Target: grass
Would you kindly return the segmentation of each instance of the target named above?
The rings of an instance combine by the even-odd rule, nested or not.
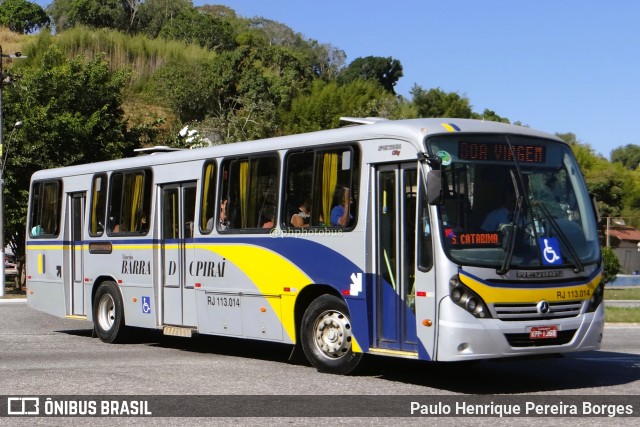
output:
[[[640,323],[640,308],[622,307],[613,307],[609,306],[605,308],[605,316],[606,322],[613,323]],[[628,289],[605,289],[604,296],[605,300],[640,300],[640,288],[632,288]]]
[[[633,288],[629,289],[605,289],[604,296],[605,300],[640,300],[640,288]]]
[[[614,307],[605,307],[605,321],[609,323],[640,323],[640,308]]]

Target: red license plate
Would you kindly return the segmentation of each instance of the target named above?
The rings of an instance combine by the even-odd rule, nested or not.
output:
[[[531,327],[529,334],[530,339],[552,339],[557,338],[558,331],[557,326],[539,326],[535,327]]]

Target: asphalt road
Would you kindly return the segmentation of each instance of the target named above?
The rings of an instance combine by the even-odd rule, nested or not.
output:
[[[640,327],[607,325],[602,350],[540,359],[497,360],[466,364],[446,364],[371,357],[367,369],[359,376],[337,376],[322,374],[306,364],[292,364],[288,362],[290,347],[269,343],[203,336],[187,339],[163,336],[156,332],[142,334],[127,344],[105,344],[91,337],[92,323],[84,321],[61,319],[30,309],[26,304],[1,302],[0,310],[0,396],[111,395],[155,395],[194,396],[193,403],[201,396],[263,396],[267,395],[306,396],[305,405],[317,398],[318,406],[327,409],[325,418],[245,418],[240,410],[238,416],[223,418],[188,418],[186,424],[247,425],[316,425],[321,422],[328,425],[389,425],[392,419],[380,417],[348,418],[343,407],[353,401],[353,396],[382,396],[380,402],[398,396],[410,395],[444,399],[471,396],[507,395],[516,398],[555,398],[567,401],[580,397],[598,399],[602,396],[632,395],[633,403],[640,407]],[[183,418],[96,418],[91,420],[91,425],[131,424],[186,425]],[[3,425],[59,425],[86,425],[87,418],[14,418],[0,419]],[[438,425],[496,425],[495,418],[434,418]],[[569,417],[553,418],[553,425],[600,425],[604,418],[586,418],[579,420]],[[425,418],[400,418],[392,424],[425,425]],[[531,418],[498,419],[512,425],[530,425]],[[616,425],[635,425],[638,418],[619,418]],[[365,416],[359,408],[353,415]]]

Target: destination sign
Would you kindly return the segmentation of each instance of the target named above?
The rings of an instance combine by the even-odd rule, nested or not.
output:
[[[537,145],[512,145],[513,153],[508,144],[504,143],[488,143],[466,142],[459,142],[458,147],[458,156],[459,160],[479,161],[513,161],[514,157],[521,163],[544,163],[546,155],[546,147]]]

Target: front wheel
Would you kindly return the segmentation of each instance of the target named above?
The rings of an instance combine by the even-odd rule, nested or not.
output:
[[[352,328],[347,306],[343,300],[331,295],[323,295],[312,302],[305,312],[302,320],[301,331],[301,339],[304,352],[309,361],[318,371],[336,374],[347,374],[355,370],[363,358],[363,353],[354,353],[352,347],[353,337]]]
[[[101,284],[97,290],[94,298],[93,311],[94,331],[101,341],[108,343],[115,343],[120,341],[125,337],[124,306],[117,286],[113,281],[108,281]]]

